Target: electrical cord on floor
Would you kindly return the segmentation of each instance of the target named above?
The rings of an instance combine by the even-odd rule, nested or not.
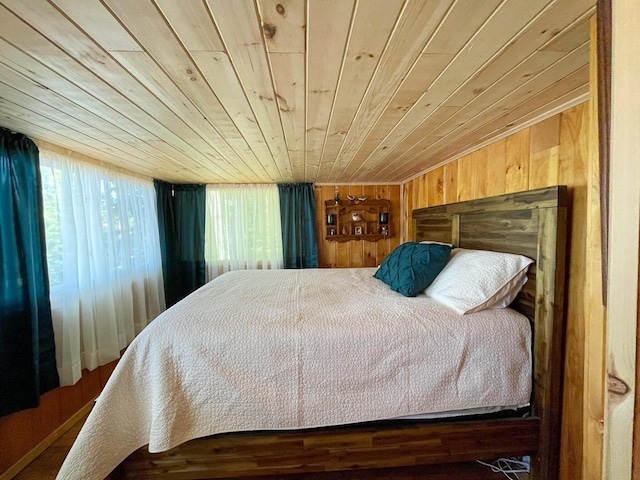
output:
[[[495,473],[502,473],[510,480],[519,480],[518,473],[529,473],[530,469],[530,457],[527,456],[520,459],[516,458],[500,458],[490,463],[477,460],[478,463],[488,467]]]

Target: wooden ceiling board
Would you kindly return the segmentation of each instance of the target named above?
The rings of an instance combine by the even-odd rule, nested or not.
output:
[[[282,121],[289,157],[291,162],[294,181],[299,182],[305,181],[306,176],[305,167],[305,134],[304,130],[306,109],[305,104],[306,95],[305,88],[305,59],[304,54],[296,53],[283,53],[276,52],[268,54],[273,71],[277,101]]]
[[[198,51],[215,52],[223,52],[224,48],[222,41],[214,25],[209,11],[205,3],[201,0],[155,0],[155,4],[179,39],[186,50],[193,53]],[[78,0],[67,0],[76,2]]]
[[[101,7],[99,0],[88,0],[81,2],[74,0],[53,0],[49,3],[56,9],[84,30],[91,33],[91,37],[104,49],[108,51],[142,51],[143,49],[139,44],[109,11]],[[34,2],[33,7],[36,14],[41,6]],[[55,21],[56,17],[51,17]]]
[[[65,119],[67,126],[86,132],[85,128],[91,128],[93,138],[104,141],[111,139],[119,145],[132,145],[131,135],[115,125],[110,124],[89,110],[81,108],[66,98],[59,95],[49,87],[38,83],[32,78],[22,76],[16,71],[0,63],[0,97],[16,103],[29,110],[43,113],[43,127],[50,123],[59,123],[60,119]],[[150,160],[156,160],[160,163],[180,165],[162,152],[137,141],[136,151],[127,149],[129,155],[145,159]],[[6,52],[11,46],[2,45]],[[51,74],[48,79],[55,78]],[[28,63],[23,59],[23,63]]]
[[[357,2],[351,31],[343,62],[343,66],[337,91],[334,100],[329,127],[326,134],[322,151],[321,166],[325,171],[329,170],[338,154],[372,77],[378,64],[403,3],[399,0],[362,0]],[[381,11],[385,11],[385,15],[380,15]]]
[[[509,111],[535,97],[539,94],[544,94],[547,89],[553,87],[560,87],[564,92],[585,84],[584,78],[585,66],[580,66],[579,56],[582,50],[588,50],[588,44],[575,51],[575,55],[571,54],[560,60],[535,77],[529,79],[526,83],[515,89],[496,102],[491,104],[491,113],[486,115],[478,115],[465,121],[461,121],[458,126],[447,132],[448,141],[462,139],[469,131],[474,131],[474,127],[478,128],[499,116],[501,112]],[[547,87],[546,77],[559,75],[565,80],[559,85],[554,85]],[[555,97],[547,94],[539,97],[540,100],[551,100]]]
[[[475,25],[469,30],[470,36],[463,38],[465,42],[452,60],[403,118],[379,145],[374,152],[356,156],[350,168],[345,170],[340,180],[347,181],[360,169],[374,168],[387,153],[393,147],[427,118],[428,119],[455,91],[468,85],[471,74],[486,65],[500,48],[520,31],[526,24],[528,18],[539,13],[548,4],[549,0],[541,0],[529,1],[523,0],[519,2],[501,3],[479,27]],[[447,27],[446,19],[442,29],[448,30],[453,27]],[[459,17],[451,12],[456,24]],[[446,106],[463,106],[451,104]],[[468,9],[462,9],[463,14]]]
[[[325,177],[316,180],[334,182],[338,179],[353,157],[379,117],[401,84],[407,73],[418,59],[423,48],[451,7],[453,0],[407,0],[375,73],[344,141],[341,150],[333,164],[330,173]]]
[[[459,30],[451,28],[450,25],[455,25],[471,35],[475,34],[481,26],[485,24],[501,3],[497,1],[475,2],[471,0],[458,0],[449,11],[444,20],[426,46],[411,72],[405,79],[402,85],[359,150],[349,166],[343,173],[344,178],[353,177],[359,170],[376,168],[379,157],[387,155],[390,145],[384,142],[396,129],[400,122],[415,111],[425,114],[436,109],[438,105],[427,97],[428,92],[433,93],[434,84],[444,73],[470,38],[460,34]],[[397,106],[413,90],[419,95],[414,96],[406,110]],[[431,64],[431,73],[424,76],[413,74],[421,72],[420,64],[426,63]],[[423,102],[422,108],[417,104]]]
[[[6,23],[16,22],[29,31],[20,33],[14,37],[5,37],[5,28],[0,28],[3,38],[19,46],[20,39],[32,35],[45,37],[59,49],[49,52],[31,52],[34,57],[63,76],[72,79],[74,86],[88,91],[141,127],[142,132],[146,131],[150,140],[158,139],[164,142],[160,145],[170,155],[180,158],[189,155],[193,163],[200,164],[204,176],[216,174],[216,167],[223,177],[228,175],[238,181],[243,181],[245,177],[234,172],[235,168],[231,165],[213,164],[219,158],[206,156],[187,142],[195,136],[194,131],[175,113],[154,97],[132,76],[104,50],[90,40],[76,25],[72,23],[56,9],[44,0],[33,0],[28,2],[14,1],[4,1],[3,5],[10,7],[25,23],[0,11],[0,27]],[[52,24],[62,23],[65,28],[59,30],[47,28]],[[62,90],[61,95],[66,96],[66,92]],[[40,32],[46,32],[46,36]]]
[[[491,160],[467,152],[586,98],[589,22],[596,0],[270,0],[0,0],[0,125],[147,176],[176,182],[257,183],[300,181],[364,184],[403,181],[460,154],[473,169],[491,168]]]
[[[187,108],[202,118],[212,122],[215,127],[206,129],[203,135],[194,128],[193,135],[184,139],[199,149],[211,147],[214,151],[203,152],[210,155],[218,154],[234,165],[243,163],[243,159],[248,159],[244,166],[250,168],[253,153],[229,116],[222,106],[199,70],[156,6],[150,0],[140,0],[132,2],[128,0],[109,0],[104,2],[126,27],[141,43],[150,56],[166,74],[160,78],[168,77],[179,91],[178,96],[184,96],[188,99]],[[157,97],[163,104],[172,103],[173,96],[170,91],[168,96]],[[182,119],[186,119],[184,112],[173,107],[172,111],[178,113]],[[206,15],[206,11],[198,13]],[[145,87],[149,81],[145,79]]]
[[[306,139],[305,129],[306,117],[306,58],[305,60],[307,14],[305,0],[259,0],[258,7],[268,54],[268,60],[272,71],[277,103],[282,123],[288,155],[291,163],[293,180],[297,182],[304,181],[306,177],[305,145]]]
[[[548,111],[558,113],[558,108],[565,107],[575,99],[586,99],[589,90],[583,79],[586,70],[588,74],[588,66],[585,66],[569,75],[561,82],[554,84],[525,102],[510,109],[501,116],[471,132],[474,138],[479,138],[471,144],[466,136],[462,135],[463,140],[459,140],[444,144],[437,139],[412,157],[404,160],[404,166],[399,162],[395,165],[396,169],[393,173],[385,172],[380,172],[386,178],[390,178],[392,182],[394,178],[409,178],[422,171],[414,169],[416,162],[421,162],[420,158],[429,158],[427,169],[438,165],[449,159],[454,158],[478,145],[484,145],[494,138],[501,138],[506,134],[513,133],[516,129],[516,125],[526,125],[545,116]]]
[[[14,100],[18,98],[29,99],[22,102],[23,108],[32,108],[31,106],[35,101],[38,105],[33,107],[34,111],[49,107],[66,114],[69,118],[92,126],[96,132],[96,138],[104,139],[111,138],[121,141],[129,145],[134,145],[139,152],[129,152],[134,157],[138,156],[150,160],[157,159],[161,162],[168,162],[180,166],[179,162],[156,147],[133,136],[136,126],[113,110],[108,117],[97,115],[92,111],[99,102],[81,90],[71,88],[72,84],[27,55],[19,51],[5,42],[0,41],[0,48],[4,53],[2,60],[5,64],[0,64],[0,81],[5,82],[5,86],[0,89],[2,97]],[[73,95],[63,96],[55,93],[63,90],[72,91]],[[162,169],[158,168],[158,172],[162,174]],[[189,170],[183,167],[182,172]]]
[[[258,5],[267,51],[271,53],[289,53],[304,54],[306,50],[306,4],[304,0],[258,0]]]
[[[532,53],[518,64],[515,61],[515,55],[501,56],[505,60],[499,63],[499,69],[493,67],[493,62],[479,72],[466,89],[460,89],[452,95],[436,109],[440,111],[451,106],[462,106],[456,114],[439,122],[430,113],[412,132],[412,136],[435,137],[445,138],[451,131],[464,125],[471,119],[479,115],[485,120],[489,110],[498,111],[501,107],[496,101],[508,99],[505,103],[513,102],[512,92],[525,82],[529,93],[536,90],[536,84],[532,82],[540,72],[566,56],[562,51],[535,50],[536,44],[531,48],[532,40],[527,33],[539,27],[535,20],[523,33],[520,38],[527,38],[527,42],[515,41],[505,51],[517,44],[531,49]],[[374,164],[369,169],[385,168],[386,164],[399,161],[397,146],[405,140],[411,141],[409,134],[404,135],[402,123],[398,125],[386,141],[381,142],[376,155],[371,155],[367,161]],[[550,6],[538,17],[547,17],[556,19],[555,15],[560,13]],[[587,49],[578,51],[577,61],[579,65],[584,65],[584,57],[589,54]],[[552,72],[555,78],[562,78],[572,70],[570,65],[568,71]],[[569,21],[579,13],[570,9],[567,13]],[[408,130],[411,126],[409,114],[403,120]],[[548,85],[548,78],[543,77],[542,85]],[[516,65],[509,72],[504,69],[511,65]],[[428,100],[425,106],[433,102]],[[398,138],[404,139],[397,143]],[[543,38],[537,38],[540,43]],[[420,114],[415,117],[420,120]],[[387,159],[386,163],[380,159]]]
[[[305,155],[307,167],[306,175],[315,179],[319,170],[323,147],[340,78],[347,48],[347,40],[350,33],[354,11],[354,0],[328,0],[309,3],[308,22],[307,76],[306,139],[306,148]],[[336,10],[341,11],[336,20],[334,14]]]
[[[210,9],[226,50],[228,53],[253,110],[255,118],[262,131],[265,140],[272,155],[271,159],[262,159],[262,162],[275,164],[281,181],[291,181],[293,177],[292,167],[288,154],[281,121],[275,95],[275,91],[262,34],[262,29],[256,5],[250,0],[207,0]]]

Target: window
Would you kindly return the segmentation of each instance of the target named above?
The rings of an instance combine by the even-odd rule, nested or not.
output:
[[[73,384],[80,378],[82,368],[94,369],[118,358],[120,352],[165,307],[154,187],[152,182],[76,161],[51,152],[42,151],[40,155],[50,293],[58,370],[62,386]]]
[[[227,271],[234,270],[283,268],[282,237],[280,218],[279,193],[277,185],[207,185],[205,240],[205,258],[207,266],[207,281]]]

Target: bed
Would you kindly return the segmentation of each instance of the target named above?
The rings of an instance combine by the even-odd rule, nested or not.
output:
[[[551,479],[557,477],[562,369],[562,323],[567,191],[561,186],[413,211],[414,240],[447,241],[459,247],[517,253],[536,260],[527,273],[529,280],[510,308],[489,317],[488,310],[457,318],[428,297],[405,299],[371,277],[375,269],[237,273],[224,275],[156,319],[127,351],[97,403],[61,471],[60,478],[102,478],[124,459],[113,475],[129,478],[221,478],[351,470],[455,462],[519,455],[532,455],[532,478]],[[471,400],[478,407],[519,406],[530,401],[529,416],[386,421],[409,415],[467,408]],[[492,350],[493,364],[482,366],[483,353],[475,347],[500,338],[500,347]],[[437,320],[423,321],[418,314],[431,301]],[[201,360],[224,345],[238,345],[212,361]],[[264,277],[252,290],[242,287],[246,275]],[[311,366],[317,356],[326,359],[326,375]],[[273,341],[282,346],[261,350],[261,344]],[[211,335],[206,325],[216,318],[216,333]],[[473,379],[485,388],[466,391]],[[501,337],[506,330],[519,332],[515,337]],[[232,371],[232,365],[243,365],[240,376]],[[443,370],[431,369],[430,363],[443,363]],[[152,453],[136,449],[148,443]],[[365,375],[377,381],[360,382]],[[452,343],[442,342],[443,331]],[[222,298],[227,293],[237,305]],[[396,321],[394,315],[409,314]]]

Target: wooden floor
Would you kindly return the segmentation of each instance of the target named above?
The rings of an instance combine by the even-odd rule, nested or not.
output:
[[[417,480],[421,479],[434,480],[478,480],[505,479],[504,475],[500,473],[493,473],[486,467],[473,462],[464,464],[423,466],[389,469],[377,469],[341,472],[327,472],[320,474],[312,474],[290,475],[283,478],[286,480],[353,480],[357,479],[378,480]],[[41,455],[15,477],[15,480],[54,480],[57,473],[86,418],[86,415],[68,431],[57,440]],[[247,480],[281,480],[283,476],[262,476],[260,477],[246,477]],[[526,476],[519,477],[524,480]]]

